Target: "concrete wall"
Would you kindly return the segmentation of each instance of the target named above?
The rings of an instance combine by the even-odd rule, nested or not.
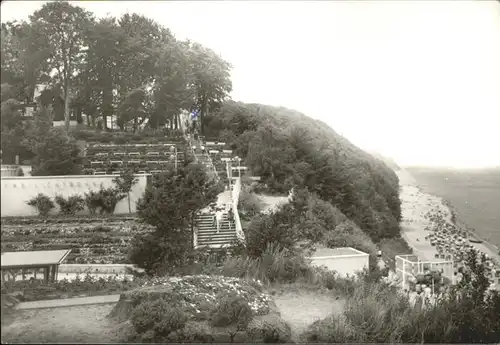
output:
[[[350,276],[354,276],[357,272],[361,271],[365,268],[369,267],[369,254],[361,254],[359,255],[333,256],[327,257],[319,257],[311,258],[312,261],[311,264],[317,266],[326,266],[328,269],[333,270],[338,272],[339,276],[343,277]]]
[[[115,175],[75,175],[71,176],[47,176],[1,177],[1,217],[14,216],[31,216],[39,214],[35,208],[27,205],[26,202],[40,193],[47,195],[53,199],[58,194],[67,197],[76,194],[83,196],[85,192],[92,190],[99,191],[101,184],[106,188],[113,187],[114,183],[112,181]],[[143,194],[145,190],[147,182],[147,174],[136,175],[139,181],[133,188],[130,194],[131,208],[132,212],[136,212],[136,202]],[[124,214],[129,213],[127,197],[117,204],[114,214]],[[56,203],[56,208],[52,210],[52,214],[58,213],[58,207]],[[83,214],[89,213],[86,209]]]

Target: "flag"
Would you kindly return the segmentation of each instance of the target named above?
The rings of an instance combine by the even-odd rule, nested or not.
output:
[[[198,117],[199,113],[199,111],[197,110],[195,110],[191,112],[191,118],[192,120]]]

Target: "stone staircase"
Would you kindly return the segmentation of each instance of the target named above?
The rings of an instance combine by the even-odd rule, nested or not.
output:
[[[237,239],[236,234],[235,221],[229,221],[227,213],[223,214],[223,218],[220,224],[219,232],[217,233],[216,225],[214,219],[215,214],[210,213],[208,214],[198,214],[196,217],[197,239],[196,247],[222,248],[230,246]]]

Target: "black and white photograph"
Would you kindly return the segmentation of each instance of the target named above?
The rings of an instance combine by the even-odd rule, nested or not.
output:
[[[1,2],[1,183],[1,343],[48,343],[198,343],[485,344],[500,344],[500,0],[355,0],[83,1],[62,0],[40,1],[5,0]]]

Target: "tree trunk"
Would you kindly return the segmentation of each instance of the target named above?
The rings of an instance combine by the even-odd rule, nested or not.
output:
[[[204,127],[204,118],[208,108],[208,101],[207,97],[204,97],[203,100],[201,109],[200,114],[200,125],[201,133],[203,136],[205,132]]]
[[[64,92],[64,111],[65,127],[66,131],[68,131],[70,126],[70,111],[69,106],[70,100],[68,87],[66,85]]]
[[[103,91],[103,109],[102,113],[104,125],[104,129],[108,131],[107,122],[107,118],[112,116],[113,114],[113,107],[112,102],[113,104],[112,86],[107,85],[109,87],[105,87]]]
[[[130,192],[127,193],[128,195],[127,194],[128,198],[128,202],[129,214],[133,213],[131,211],[131,205],[130,196]]]

